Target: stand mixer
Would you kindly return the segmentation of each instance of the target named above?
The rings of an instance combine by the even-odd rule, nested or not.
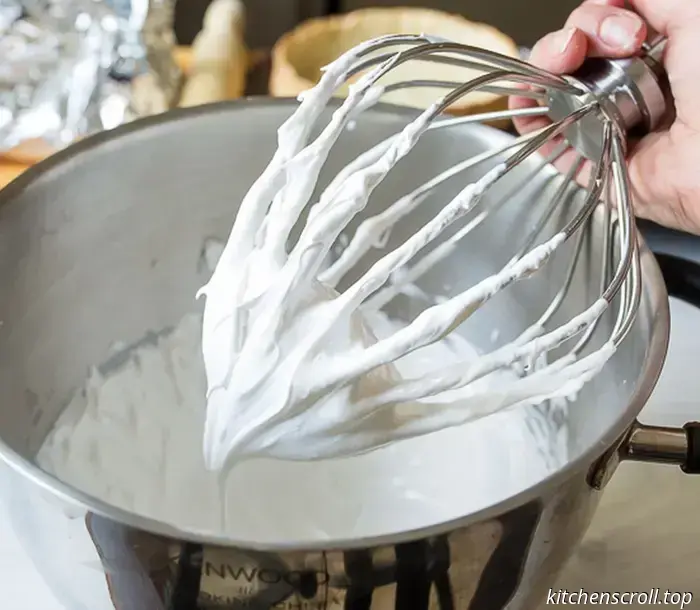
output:
[[[548,324],[559,329],[581,313],[581,305],[597,302],[630,257],[629,270],[622,274],[620,290],[595,325],[580,329],[573,346],[562,345],[563,359],[584,339],[580,361],[616,334],[624,336],[602,369],[580,391],[566,414],[566,460],[542,477],[520,479],[488,495],[456,452],[450,460],[444,443],[427,435],[394,444],[385,451],[396,451],[394,463],[387,463],[384,448],[348,460],[276,461],[238,479],[229,529],[207,527],[206,523],[170,522],[159,513],[134,512],[41,470],[35,456],[88,367],[106,360],[117,341],[129,346],[175,325],[194,310],[192,295],[210,274],[198,265],[207,239],[225,239],[234,202],[243,200],[252,176],[257,176],[274,153],[274,133],[299,108],[293,100],[257,100],[176,111],[87,139],[33,168],[0,193],[0,282],[16,289],[0,291],[0,456],[9,466],[10,522],[45,580],[58,590],[70,610],[185,610],[245,606],[340,610],[461,610],[463,608],[537,608],[589,523],[602,489],[621,459],[635,459],[643,445],[645,459],[683,464],[688,472],[700,471],[696,454],[687,449],[695,427],[660,431],[635,421],[660,374],[668,335],[667,297],[661,273],[649,251],[619,213],[597,204],[550,262],[526,281],[513,283],[464,321],[465,334],[482,348],[490,344],[491,331],[498,323],[504,342],[540,321],[553,304],[558,305]],[[557,236],[601,187],[595,183],[579,190],[571,174],[560,175],[540,157],[527,155],[483,195],[464,225],[441,233],[448,241],[470,222],[480,222],[467,239],[455,240],[452,252],[414,282],[423,292],[449,299],[501,270],[530,243],[524,233]],[[391,172],[375,192],[376,201],[358,214],[354,227],[368,221],[446,170],[496,152],[512,160],[542,134],[515,138],[465,119],[441,119],[433,123],[407,157],[414,160],[401,175]],[[344,131],[328,162],[333,176],[403,129],[415,116],[379,104],[358,115],[355,129]],[[446,508],[440,513],[416,513],[416,498],[396,496],[392,467],[406,465],[416,452],[401,449],[419,442],[431,500]],[[360,497],[376,519],[371,525],[352,523],[353,532],[322,537],[316,532],[295,530],[288,516],[303,512],[322,531],[352,498]],[[436,196],[424,199],[388,235],[387,248],[398,247],[446,209],[448,181]],[[518,450],[487,435],[491,416],[474,420],[465,427],[492,440],[494,459]],[[426,303],[395,296],[386,306],[410,323]],[[461,189],[481,176],[485,167],[473,166],[454,176]],[[266,526],[256,529],[241,522],[248,513],[259,516]],[[342,102],[330,102],[318,118],[330,121]],[[361,263],[370,267],[383,252],[373,247]],[[611,159],[617,146],[617,128],[608,127]],[[343,254],[330,259],[318,274],[328,273]],[[576,92],[583,88],[559,79],[562,89]],[[600,170],[624,176],[623,164]],[[190,489],[182,493],[183,503],[197,501]],[[132,444],[124,443],[123,456],[133,451]],[[192,165],[197,172],[172,171]],[[497,154],[485,162],[500,166]]]

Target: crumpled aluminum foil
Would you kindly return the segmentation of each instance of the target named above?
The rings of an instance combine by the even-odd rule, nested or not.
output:
[[[8,151],[27,140],[42,139],[50,148],[59,149],[86,135],[114,127],[136,118],[164,111],[173,106],[179,91],[181,75],[173,59],[174,35],[172,29],[174,0],[0,0],[0,148],[0,152]]]

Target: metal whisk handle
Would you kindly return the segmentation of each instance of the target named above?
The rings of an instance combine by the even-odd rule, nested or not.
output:
[[[586,61],[579,71],[567,78],[583,92],[579,96],[573,96],[555,89],[549,92],[550,117],[554,120],[561,120],[582,107],[595,101],[595,110],[568,129],[566,136],[571,145],[588,159],[599,159],[603,145],[603,125],[607,120],[612,122],[623,142],[630,138],[640,137],[657,129],[672,117],[674,112],[668,79],[662,64],[662,59],[666,46],[667,38],[655,35],[652,40],[644,44],[642,56],[615,60],[592,58]]]

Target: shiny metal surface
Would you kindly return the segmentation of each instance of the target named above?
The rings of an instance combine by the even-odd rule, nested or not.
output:
[[[700,524],[697,518],[697,506],[700,501],[700,484],[683,473],[680,468],[659,464],[625,462],[618,468],[603,494],[591,524],[577,549],[553,588],[571,591],[648,591],[652,587],[660,589],[662,598],[665,591],[691,593],[693,599],[690,603],[686,594],[686,609],[698,608],[700,592],[697,577],[697,566],[700,559]],[[700,322],[700,310],[676,297],[670,300],[671,329],[669,350],[661,377],[639,418],[646,423],[666,427],[680,427],[690,419],[698,417],[698,397],[700,393],[700,379],[691,372],[700,352],[696,330]],[[669,242],[668,247],[676,254],[700,261],[700,240],[686,236],[694,244],[692,249],[684,250]],[[629,610],[648,610],[653,604],[639,600],[625,607]],[[644,231],[649,246],[657,252],[660,245],[656,235]],[[579,602],[581,607],[592,610],[599,606]],[[541,610],[548,610],[551,606],[542,605]]]
[[[679,466],[684,470],[689,457],[689,443],[688,432],[682,428],[654,426],[648,425],[635,421],[626,435],[622,437],[605,452],[594,464],[588,473],[588,482],[591,487],[598,490],[602,490],[612,477],[620,463],[624,461],[673,465]]]
[[[559,278],[561,287],[539,317],[521,326],[521,334],[513,339],[516,350],[510,361],[493,365],[502,370],[533,351],[547,355],[548,372],[563,366],[562,375],[572,371],[566,360],[573,357],[587,379],[598,373],[597,359],[609,345],[618,348],[634,325],[641,298],[641,270],[631,194],[624,153],[627,131],[638,123],[649,129],[655,125],[648,111],[644,122],[639,110],[654,107],[640,91],[634,117],[624,109],[628,97],[616,95],[621,88],[596,79],[605,92],[588,100],[586,88],[515,58],[427,34],[399,34],[382,36],[366,41],[330,67],[322,79],[337,88],[359,75],[325,133],[333,134],[333,124],[341,130],[353,113],[399,88],[442,88],[448,90],[429,105],[410,129],[415,140],[426,132],[465,122],[482,121],[496,114],[503,120],[537,112],[552,116],[552,108],[537,106],[440,121],[442,113],[467,95],[495,93],[542,101],[556,94],[583,104],[550,125],[524,133],[517,139],[452,164],[417,188],[397,197],[396,204],[364,218],[367,226],[381,224],[389,234],[402,218],[404,205],[411,209],[443,187],[445,181],[458,175],[470,181],[483,177],[500,161],[497,186],[508,184],[513,189],[486,203],[476,202],[480,212],[454,236],[459,241],[471,236],[504,205],[539,179],[542,167],[534,167],[513,184],[506,179],[542,147],[550,145],[581,121],[598,122],[603,134],[583,198],[571,197],[570,189],[585,160],[583,155],[576,156],[558,189],[531,196],[548,199],[548,205],[531,224],[519,227],[524,243],[503,264],[512,265],[512,276],[476,305],[464,306],[449,317],[439,331],[445,334],[506,287],[539,271],[540,263],[533,264],[528,254],[537,255],[536,244],[559,235],[576,245],[570,255],[569,272]],[[596,208],[606,217],[597,224],[602,228],[599,292],[577,302],[589,312],[603,301],[606,308],[616,309],[616,320],[608,331],[611,340],[584,354],[599,322],[598,318],[559,318],[579,263],[581,248],[590,230]],[[477,73],[453,80],[439,78],[415,80],[407,73],[402,77],[395,71],[421,61],[466,68]],[[400,269],[406,280],[412,282],[433,268],[432,251],[417,262],[400,262],[405,253],[383,245],[386,255],[376,261],[392,270]],[[437,234],[452,226],[452,220],[469,213],[473,207],[448,204],[444,216],[436,214],[421,221],[418,214],[409,214],[414,233]],[[380,308],[397,295],[395,288],[387,284],[371,296],[358,294],[357,304]],[[387,172],[411,149],[398,139],[386,149]],[[342,292],[348,270],[342,259],[323,281]],[[634,63],[613,65],[624,76],[627,89],[644,83]],[[437,382],[447,387],[444,374],[439,381],[422,378],[417,396]],[[414,349],[407,341],[396,355],[401,358]],[[547,161],[554,162],[567,150],[563,145]],[[322,397],[335,381],[331,380],[315,393]],[[575,335],[578,343],[559,349]],[[381,80],[392,74],[397,77],[392,83]],[[601,199],[607,199],[611,205],[600,208]],[[630,116],[626,122],[611,113]],[[572,332],[567,323],[579,322]],[[268,213],[275,215],[279,201]],[[253,232],[263,227],[257,224],[250,227]],[[364,255],[370,247],[358,249]],[[477,168],[480,174],[466,173]],[[335,135],[327,141],[335,145]],[[321,90],[308,93],[316,97]]]
[[[661,66],[661,59],[668,40],[658,36],[645,45],[645,55],[617,60],[595,58],[587,60],[578,72],[569,78],[570,82],[584,91],[583,95],[573,96],[556,89],[548,91],[548,104],[553,120],[561,120],[584,107],[596,104],[598,108],[567,129],[566,134],[567,140],[586,158],[594,160],[599,158],[604,147],[604,127],[606,119],[612,121],[622,142],[626,144],[626,138],[653,131],[669,118],[669,113],[674,111],[667,78]]]
[[[139,117],[154,114],[172,106],[179,92],[181,74],[172,56],[174,41],[172,22],[174,3],[170,0],[113,0],[84,2],[80,0],[14,0],[19,13],[4,29],[0,13],[0,55],[3,61],[0,77],[0,151],[7,152],[38,139],[44,142],[40,149],[57,150],[89,134],[111,128]]]
[[[197,307],[193,295],[205,278],[199,262],[204,240],[227,235],[236,204],[274,149],[276,129],[292,110],[293,101],[253,101],[180,111],[139,122],[85,140],[32,169],[0,193],[0,416],[0,456],[13,470],[11,483],[12,519],[41,573],[72,610],[139,610],[225,608],[394,609],[532,608],[544,595],[591,519],[600,494],[588,482],[596,461],[628,431],[653,388],[663,362],[668,336],[668,306],[661,276],[650,252],[641,247],[641,303],[633,325],[607,368],[582,391],[569,416],[569,463],[544,481],[524,489],[504,490],[504,498],[456,520],[347,540],[255,540],[158,521],[157,517],[132,514],[57,481],[31,463],[35,452],[88,367],[104,360],[115,340],[129,343],[172,324]],[[425,290],[459,289],[508,261],[519,226],[535,224],[564,179],[551,168],[532,173],[541,163],[534,155],[519,165],[491,197],[497,197],[528,175],[541,197],[524,188],[494,212],[422,286]],[[413,181],[419,184],[439,169],[509,142],[512,137],[484,126],[465,125],[429,133],[416,149],[410,171],[386,180],[373,206],[387,205]],[[492,319],[506,320],[500,330],[507,335],[536,320],[558,292],[569,267],[571,247],[541,273],[510,288],[495,300],[486,318],[477,312],[464,331],[478,345],[488,344]],[[552,323],[569,316],[599,292],[605,213],[597,208],[581,249],[584,263],[576,266],[569,291]],[[408,115],[382,106],[366,114],[328,162],[336,169],[402,124]],[[591,337],[592,345],[609,334],[616,322],[612,311]],[[420,212],[432,217],[442,200],[437,196]],[[415,229],[408,224],[391,237],[399,240]],[[571,202],[583,198],[574,189]]]
[[[358,57],[363,58],[338,78],[342,81],[363,74],[349,98],[359,100],[386,76],[404,64],[420,61],[471,69],[477,74],[456,82],[440,79],[414,80],[407,76],[381,87],[382,95],[397,89],[434,87],[448,91],[427,109],[424,118],[430,122],[461,99],[475,93],[495,93],[531,99],[539,103],[527,108],[511,109],[496,113],[501,120],[533,115],[538,111],[552,119],[551,125],[522,134],[512,155],[508,149],[491,149],[504,161],[506,175],[539,150],[564,136],[567,144],[579,152],[566,175],[567,183],[575,178],[586,159],[593,162],[585,200],[571,216],[560,218],[561,230],[568,240],[575,237],[577,245],[572,255],[571,270],[575,269],[588,222],[601,199],[607,199],[615,208],[615,220],[604,219],[603,252],[600,295],[609,305],[617,301],[618,316],[611,333],[611,340],[617,346],[632,328],[640,300],[640,266],[631,190],[626,168],[625,153],[628,137],[646,134],[657,128],[673,108],[667,78],[661,61],[666,45],[666,38],[654,34],[645,46],[643,56],[617,60],[589,58],[574,76],[568,77],[553,74],[519,59],[434,36],[401,34],[377,37],[358,49]],[[543,223],[565,205],[568,184],[551,196],[550,207],[530,231],[527,244],[512,257],[514,262],[522,258],[542,236]],[[538,323],[543,326],[552,322],[571,283],[569,275],[563,277],[561,293],[556,295]],[[569,354],[579,355],[590,339],[597,321],[583,327],[580,339]],[[493,210],[486,209],[464,232],[471,234]],[[555,347],[556,327],[548,325],[547,344]],[[554,163],[568,148],[563,143],[547,160]],[[469,162],[482,167],[483,158],[474,157]],[[491,207],[499,207],[503,202],[496,200]],[[611,251],[619,250],[616,262]],[[467,120],[479,120],[478,114]],[[552,350],[547,348],[551,364]]]
[[[632,429],[625,446],[626,456],[635,461],[648,461],[658,463],[685,464],[688,447],[688,437],[683,429],[636,424]]]
[[[75,610],[194,610],[217,608],[360,610],[461,610],[465,608],[536,608],[582,535],[593,514],[600,494],[591,490],[580,476],[551,488],[542,496],[491,518],[439,535],[357,549],[302,550],[273,553],[189,543],[150,534],[91,512],[83,513],[40,496],[30,482],[14,473],[10,486],[10,518],[38,570],[66,607]]]

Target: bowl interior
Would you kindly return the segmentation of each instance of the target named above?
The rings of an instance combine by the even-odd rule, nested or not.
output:
[[[643,255],[644,280],[641,307],[632,332],[604,371],[569,406],[546,405],[488,418],[351,459],[306,463],[255,460],[238,465],[225,483],[229,518],[221,522],[218,479],[204,471],[201,454],[204,389],[199,347],[199,304],[194,293],[209,278],[212,252],[226,239],[240,200],[275,151],[277,128],[293,111],[294,103],[277,101],[216,106],[146,121],[83,142],[29,172],[0,194],[0,380],[0,450],[14,463],[32,462],[62,412],[65,423],[84,416],[92,392],[100,392],[115,434],[96,438],[87,427],[74,459],[92,466],[80,469],[40,462],[67,484],[75,498],[104,512],[114,507],[167,523],[193,535],[200,532],[259,543],[367,537],[434,525],[493,507],[566,471],[579,471],[633,420],[657,374],[663,349],[664,295],[658,272],[648,252]],[[417,286],[426,293],[450,296],[467,288],[503,266],[533,228],[563,179],[550,168],[538,172],[534,156],[488,194],[483,204],[495,211]],[[511,339],[539,317],[560,289],[571,251],[568,243],[540,273],[503,291],[457,330],[481,351],[489,351]],[[377,189],[364,214],[373,214],[458,161],[509,141],[509,135],[483,126],[430,131]],[[363,114],[355,129],[343,133],[322,174],[321,187],[347,162],[406,123],[407,115],[384,106]],[[599,297],[602,221],[596,216],[567,297],[554,323],[570,318]],[[472,170],[451,181],[393,230],[387,247],[403,242],[478,172]],[[426,304],[418,296],[402,296],[389,305],[393,316],[411,320]],[[613,311],[600,324],[590,346],[603,342],[613,323]],[[128,420],[157,403],[161,419]],[[550,218],[547,231],[551,234],[570,210],[565,207]],[[377,249],[360,262],[357,273],[385,252]],[[58,488],[56,479],[26,468],[28,473]],[[572,187],[568,200],[572,210],[583,194]],[[167,359],[154,346],[171,340]],[[107,379],[121,373],[120,383],[104,390]],[[506,194],[506,205],[493,205]]]

